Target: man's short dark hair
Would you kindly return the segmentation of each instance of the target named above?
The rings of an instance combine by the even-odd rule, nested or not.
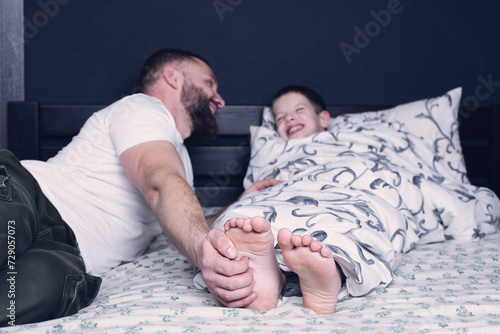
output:
[[[172,48],[164,48],[156,51],[145,61],[141,68],[137,83],[137,91],[141,93],[146,93],[151,86],[155,83],[159,76],[160,72],[165,65],[169,63],[181,63],[185,61],[193,61],[198,59],[204,62],[210,67],[209,63],[202,57],[189,51]]]
[[[322,111],[328,109],[322,97],[317,92],[310,88],[304,86],[296,85],[291,85],[283,88],[278,91],[274,96],[272,100],[272,105],[279,98],[284,95],[290,93],[297,93],[301,94],[309,100],[314,107],[316,112],[318,114]]]

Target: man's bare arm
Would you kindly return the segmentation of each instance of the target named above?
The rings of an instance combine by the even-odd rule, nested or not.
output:
[[[201,207],[194,193],[189,185],[185,180],[185,173],[183,164],[173,144],[166,141],[153,141],[140,144],[128,149],[120,155],[120,160],[126,174],[133,184],[138,188],[157,217],[167,238],[195,265],[201,269],[207,286],[214,296],[227,306],[240,307],[248,304],[256,297],[252,294],[253,282],[253,277],[247,260],[231,261],[223,256],[232,258],[236,257],[236,251],[228,238],[223,234],[212,233],[208,235],[209,229],[204,217]]]
[[[149,206],[158,218],[164,232],[171,242],[194,264],[198,264],[198,254],[203,239],[209,230],[204,220],[202,210],[193,192],[185,180],[185,173],[183,165],[173,145],[166,141],[154,141],[137,145],[130,148],[121,154],[120,160],[127,176],[143,195]]]

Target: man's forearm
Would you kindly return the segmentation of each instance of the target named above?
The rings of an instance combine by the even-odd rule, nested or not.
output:
[[[202,255],[201,250],[202,245],[208,232],[208,227],[200,205],[193,191],[185,179],[184,165],[172,143],[165,141],[152,141],[136,145],[123,152],[120,156],[120,161],[127,176],[143,195],[151,209],[158,219],[165,234],[169,239],[193,264],[197,265]]]
[[[178,250],[182,252],[193,264],[198,265],[201,245],[209,229],[204,216],[203,211],[194,193],[191,188],[184,179],[174,174],[170,174],[159,189],[155,195],[157,198],[153,200],[152,206],[154,211],[157,216],[165,234]]]

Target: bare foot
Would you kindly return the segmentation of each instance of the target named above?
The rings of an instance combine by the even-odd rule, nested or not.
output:
[[[282,251],[283,259],[288,268],[298,275],[303,298],[303,306],[320,314],[330,314],[335,312],[339,293],[342,281],[341,274],[337,267],[330,249],[322,246],[321,242],[315,241],[308,235],[293,235],[289,229],[283,228],[278,232],[278,243]]]
[[[257,299],[246,308],[262,311],[267,311],[271,309],[276,308],[278,299],[285,282],[285,278],[278,266],[274,248],[274,237],[272,233],[270,224],[264,217],[255,217],[253,218],[232,218],[225,226],[226,235],[231,239],[238,251],[238,259],[245,256],[249,258],[249,266],[252,268],[255,282],[254,290],[257,294]]]

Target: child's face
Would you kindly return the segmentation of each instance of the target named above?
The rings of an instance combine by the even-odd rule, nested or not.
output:
[[[290,92],[278,98],[273,104],[272,109],[274,113],[278,134],[286,140],[306,137],[318,132],[323,131],[330,125],[330,116],[327,111],[323,111],[319,114],[317,114],[313,105],[304,95],[294,92]]]

